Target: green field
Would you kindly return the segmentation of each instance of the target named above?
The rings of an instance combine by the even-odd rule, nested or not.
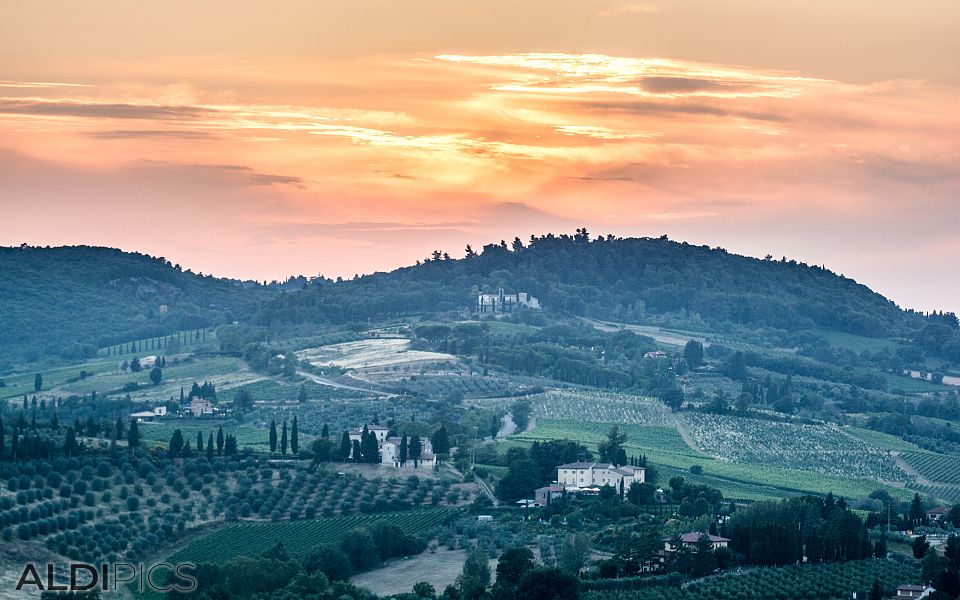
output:
[[[41,396],[48,390],[65,384],[72,379],[79,380],[81,371],[85,371],[90,374],[114,373],[118,365],[117,361],[98,359],[74,365],[52,369],[40,370],[43,380],[43,389],[40,394]],[[27,372],[11,375],[2,376],[5,386],[0,388],[0,398],[12,398],[27,394],[32,395],[36,393],[34,388],[35,372]]]
[[[215,440],[218,427],[223,426],[224,435],[231,434],[237,437],[238,448],[249,447],[258,451],[266,451],[269,446],[269,433],[267,429],[260,429],[250,425],[238,425],[232,421],[213,420],[171,419],[171,420],[139,424],[139,430],[141,438],[144,442],[153,442],[164,447],[168,445],[170,439],[176,429],[180,429],[186,441],[190,442],[192,449],[196,449],[195,444],[198,431],[202,432],[205,445],[208,439],[208,435],[212,432]],[[301,448],[306,448],[306,440],[302,432],[299,436],[299,443]]]
[[[845,431],[868,443],[880,448],[892,451],[908,452],[921,450],[920,448],[895,436],[888,434],[867,429],[852,426],[844,428]]]
[[[720,480],[727,481],[729,491],[739,498],[781,497],[785,494],[813,493],[824,494],[829,492],[849,498],[864,497],[880,487],[886,489],[893,495],[906,499],[913,495],[909,491],[884,485],[872,479],[833,475],[767,465],[745,464],[713,459],[688,447],[677,431],[666,427],[621,425],[621,430],[627,433],[628,437],[625,447],[627,453],[635,455],[646,454],[651,464],[687,473],[692,465],[703,466],[704,477],[710,478],[712,486]],[[509,437],[511,441],[527,444],[539,439],[570,439],[582,443],[595,452],[599,443],[612,424],[540,419],[532,432]]]
[[[241,523],[221,529],[193,541],[170,556],[171,562],[221,563],[241,555],[256,556],[282,541],[286,550],[293,556],[301,555],[316,545],[324,543],[337,544],[352,529],[380,521],[388,521],[410,534],[420,533],[442,523],[457,512],[453,509],[432,509],[403,512],[327,518],[269,523]]]
[[[855,352],[860,353],[864,351],[875,352],[885,349],[892,351],[896,349],[897,344],[894,340],[867,337],[839,331],[819,330],[816,333],[825,339],[833,346],[841,348],[845,348]]]

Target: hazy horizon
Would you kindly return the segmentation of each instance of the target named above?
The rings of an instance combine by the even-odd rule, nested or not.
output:
[[[266,281],[298,274],[346,277],[408,265],[438,249],[460,257],[464,247],[586,226],[593,235],[661,236],[756,257],[771,255],[824,266],[868,286],[908,309],[960,311],[960,251],[955,208],[960,197],[960,37],[955,35],[960,3],[941,0],[914,7],[894,0],[803,3],[585,0],[561,5],[540,1],[450,5],[443,2],[275,2],[172,2],[151,6],[107,0],[86,3],[6,1],[0,9],[0,245],[104,245],[161,256],[202,273]]]

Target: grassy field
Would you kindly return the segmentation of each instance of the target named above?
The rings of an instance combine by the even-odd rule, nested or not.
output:
[[[81,371],[94,375],[115,372],[119,365],[119,361],[113,360],[96,359],[74,365],[39,371],[43,379],[43,388],[39,395],[43,395],[51,389],[61,386],[74,379],[79,380]],[[25,372],[1,377],[6,385],[0,388],[0,398],[13,398],[27,394],[32,395],[36,393],[34,388],[35,372]]]
[[[634,455],[646,454],[651,463],[658,467],[688,473],[691,466],[698,465],[703,468],[703,477],[711,479],[711,486],[721,480],[727,483],[727,489],[734,497],[755,499],[803,493],[825,494],[829,492],[849,498],[862,497],[879,488],[887,489],[893,495],[907,499],[913,494],[907,490],[886,486],[877,481],[865,478],[826,474],[768,465],[745,464],[713,459],[689,447],[676,430],[665,427],[621,425],[621,430],[629,435],[625,447],[628,453]],[[537,439],[570,439],[582,443],[595,452],[599,442],[612,425],[608,424],[540,419],[533,431],[509,437],[510,441],[528,444]]]
[[[451,509],[433,509],[403,512],[327,518],[269,523],[241,523],[218,530],[206,536],[196,539],[177,551],[168,560],[174,562],[221,563],[241,555],[256,556],[282,541],[286,550],[293,556],[301,555],[316,545],[323,543],[338,544],[345,535],[353,529],[379,521],[387,521],[399,527],[406,533],[419,533],[443,522],[457,511]]]
[[[875,352],[885,349],[893,351],[897,345],[895,341],[886,339],[861,336],[854,334],[837,331],[822,330],[818,330],[817,334],[825,339],[833,346],[849,349],[859,354],[864,351]]]
[[[141,438],[144,442],[157,444],[166,447],[175,430],[180,429],[186,441],[190,442],[192,449],[196,449],[195,443],[198,431],[202,433],[206,444],[209,434],[213,433],[215,440],[218,427],[223,426],[224,435],[231,434],[236,436],[239,449],[249,447],[258,451],[266,451],[269,447],[269,431],[265,429],[259,429],[251,425],[238,425],[232,421],[181,419],[139,424],[139,430]],[[302,432],[299,436],[299,443],[301,447],[306,447],[306,440]]]
[[[920,451],[920,448],[895,436],[883,433],[857,427],[845,427],[844,430],[860,439],[873,445],[887,450],[905,452]]]

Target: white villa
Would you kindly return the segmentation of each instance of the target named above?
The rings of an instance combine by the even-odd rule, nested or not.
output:
[[[377,425],[367,425],[367,429],[376,436],[382,464],[400,468],[400,453],[401,437],[388,437],[389,428]],[[429,437],[421,437],[421,455],[419,461],[420,467],[433,468],[437,463],[437,458],[432,451],[432,447]],[[363,427],[348,431],[350,441],[362,441]],[[411,460],[407,461],[412,464]]]
[[[537,310],[541,309],[539,300],[525,292],[521,292],[514,294],[505,294],[503,288],[500,288],[497,293],[491,294],[479,294],[477,308],[478,313],[499,313],[511,312],[517,309],[522,308]]]
[[[131,418],[136,420],[137,423],[151,422],[153,421],[158,417],[166,416],[167,412],[166,406],[157,406],[149,411],[145,411],[135,412],[130,415]]]
[[[608,484],[618,490],[622,482],[624,489],[635,481],[639,483],[645,483],[645,467],[618,466],[608,463],[575,462],[561,465],[557,469],[557,483],[568,489],[576,490],[581,489],[598,488]]]

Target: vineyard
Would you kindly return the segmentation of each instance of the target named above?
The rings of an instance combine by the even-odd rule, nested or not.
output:
[[[779,466],[771,456],[767,464],[753,464],[714,459],[687,446],[677,430],[669,427],[634,425],[619,425],[628,437],[624,445],[628,454],[637,455],[646,454],[654,465],[687,472],[692,465],[701,466],[711,485],[730,491],[737,498],[782,497],[784,492],[825,494],[829,492],[848,498],[865,497],[878,488],[884,488],[897,497],[908,499],[913,493],[901,489],[885,486],[874,480],[841,473],[824,473]],[[535,430],[510,437],[508,443],[528,444],[536,440],[555,439],[576,440],[596,452],[596,445],[611,428],[612,424],[544,419],[538,419]]]
[[[740,573],[728,573],[697,580],[681,589],[673,586],[643,587],[639,589],[623,589],[633,585],[644,585],[640,578],[627,578],[618,592],[613,584],[603,591],[592,591],[582,595],[583,600],[765,600],[773,598],[785,600],[841,600],[854,597],[866,598],[875,580],[879,580],[886,598],[892,596],[899,585],[920,582],[919,566],[887,560],[864,560],[842,563],[796,565],[778,568],[754,569]]]
[[[900,470],[884,449],[847,435],[831,426],[782,422],[698,413],[686,413],[684,417],[698,445],[704,452],[734,462],[864,478],[906,481],[908,476]]]
[[[960,457],[944,455],[926,452],[905,452],[900,456],[904,461],[926,478],[935,482],[954,484],[960,484]]]
[[[639,396],[612,392],[598,392],[575,389],[551,390],[550,391],[525,397],[531,402],[532,415],[538,418],[546,418],[582,422],[614,423],[674,427],[669,409],[659,401]],[[515,399],[499,399],[499,404],[506,409]]]
[[[960,486],[950,485],[910,485],[909,488],[919,492],[923,495],[947,501],[953,503],[960,503]]]
[[[311,548],[322,543],[337,544],[352,530],[384,519],[409,534],[421,533],[443,523],[457,513],[453,509],[435,509],[400,513],[326,518],[289,522],[264,524],[242,523],[225,528],[195,540],[171,556],[169,560],[175,563],[189,562],[200,563],[220,563],[241,555],[256,556],[282,541],[285,549],[295,557],[301,555]]]

